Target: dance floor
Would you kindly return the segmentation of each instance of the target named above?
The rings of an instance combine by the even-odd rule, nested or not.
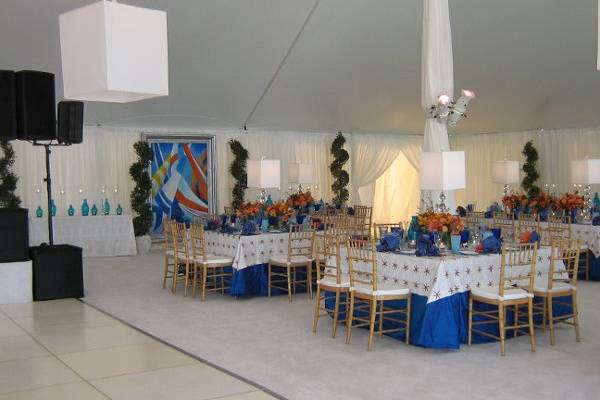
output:
[[[447,399],[564,399],[596,399],[600,362],[600,284],[596,282],[581,282],[579,295],[583,341],[576,344],[573,329],[564,325],[557,329],[557,346],[549,346],[548,334],[537,330],[538,352],[530,353],[528,337],[520,337],[507,342],[507,357],[500,357],[497,342],[464,347],[457,351],[442,351],[409,346],[390,338],[376,338],[373,351],[367,352],[367,332],[361,329],[353,330],[353,343],[347,346],[344,341],[345,330],[341,328],[336,339],[331,338],[331,323],[326,319],[321,320],[317,334],[312,333],[313,302],[304,294],[295,296],[291,305],[285,296],[270,298],[260,297],[238,299],[211,293],[204,303],[190,297],[184,298],[182,289],[175,295],[161,287],[163,257],[159,251],[144,256],[85,259],[86,302],[137,328],[204,360],[289,399],[363,399],[367,398],[388,399],[410,398]]]

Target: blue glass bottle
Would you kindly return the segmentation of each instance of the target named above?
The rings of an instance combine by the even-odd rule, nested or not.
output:
[[[110,215],[110,204],[107,198],[106,200],[105,198],[103,210],[104,211],[104,215]]]
[[[116,214],[118,215],[122,215],[123,213],[123,209],[121,205],[119,203],[116,209]]]
[[[41,206],[38,206],[36,210],[36,217],[39,218],[43,217],[43,208],[42,210]]]
[[[596,192],[594,197],[593,200],[593,204],[595,211],[600,211],[600,198],[598,192]]]
[[[93,206],[91,210],[92,215],[95,216],[98,214],[98,209],[96,205],[97,204],[93,204]]]
[[[51,215],[52,217],[56,216],[57,208],[54,199],[52,199],[51,202]]]
[[[408,241],[415,243],[419,232],[418,217],[416,216],[412,216],[411,221],[408,232]]]
[[[81,208],[81,215],[84,216],[88,216],[90,211],[90,208],[88,204],[87,199],[83,199],[83,202]]]
[[[73,206],[71,205],[70,204],[67,212],[69,217],[70,216],[74,216],[75,212],[75,210]]]

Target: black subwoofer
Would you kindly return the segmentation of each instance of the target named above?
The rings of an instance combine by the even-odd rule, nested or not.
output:
[[[23,140],[51,140],[56,138],[56,116],[55,93],[55,85],[54,74],[40,71],[25,71],[20,71],[15,74],[16,107],[17,123],[17,138]]]
[[[33,301],[48,300],[66,298],[80,298],[84,296],[83,276],[82,265],[82,248],[66,244],[65,245],[39,246],[30,248],[30,255],[33,262]]]
[[[10,262],[25,261],[29,259],[29,255],[28,251],[29,247],[28,220],[28,209],[0,209],[0,262]]]
[[[0,70],[0,138],[5,139],[16,139],[16,114],[15,91],[15,75],[13,71],[4,70]]]
[[[79,101],[62,101],[58,103],[58,132],[57,136],[58,142],[68,144],[77,144],[82,142],[84,106],[84,103]]]

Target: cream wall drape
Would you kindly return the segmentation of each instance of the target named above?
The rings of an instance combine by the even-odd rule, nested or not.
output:
[[[120,203],[126,213],[130,213],[129,193],[134,185],[128,174],[129,167],[135,160],[132,144],[140,138],[140,133],[116,128],[102,128],[86,126],[83,134],[84,139],[82,143],[66,147],[51,147],[52,190],[57,208],[57,215],[65,215],[70,203],[79,213],[83,198],[87,198],[91,209],[93,202],[100,208],[101,197],[108,198],[113,211]],[[43,180],[46,174],[44,148],[33,146],[28,142],[12,141],[16,156],[15,171],[19,177],[17,192],[23,202],[23,206],[30,209],[30,216],[40,204],[47,214],[46,185]],[[100,192],[103,185],[105,189],[105,195]],[[40,189],[40,194],[36,193],[36,189]],[[78,193],[81,188],[83,193]]]

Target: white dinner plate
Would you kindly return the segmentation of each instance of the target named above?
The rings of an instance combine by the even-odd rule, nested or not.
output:
[[[461,253],[459,254],[468,255],[478,255],[480,254],[474,251],[468,250],[463,250],[459,252]]]

